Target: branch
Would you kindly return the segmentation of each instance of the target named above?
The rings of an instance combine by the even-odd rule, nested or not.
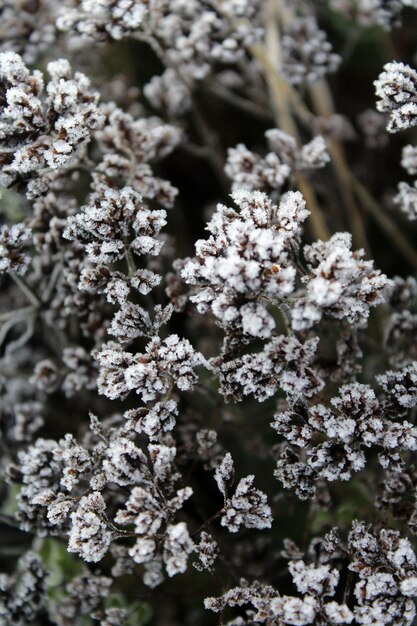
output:
[[[265,48],[259,44],[253,45],[250,49],[254,57],[258,60],[262,67],[269,90],[276,124],[286,132],[294,137],[299,145],[301,142],[297,127],[292,115],[292,106],[294,102],[290,95],[290,91],[287,84],[279,74],[280,52],[280,44],[276,7],[273,0],[268,0],[266,20],[266,37]],[[311,220],[313,233],[316,238],[326,240],[331,236],[323,214],[316,197],[315,193],[308,180],[303,174],[298,172],[295,176],[297,186],[303,195],[311,212]]]
[[[399,229],[397,225],[381,208],[361,182],[351,173],[351,181],[355,192],[364,207],[368,211],[388,237],[389,237],[393,244],[408,262],[415,272],[417,272],[417,252],[405,237]]]
[[[343,202],[349,219],[354,241],[357,246],[363,248],[369,253],[369,246],[364,225],[360,211],[355,199],[351,184],[351,172],[347,162],[343,146],[338,139],[332,137],[328,142],[328,146],[331,157],[331,163],[336,175],[338,181]],[[310,86],[310,93],[316,113],[325,118],[331,117],[335,112],[332,95],[326,80],[323,80]]]

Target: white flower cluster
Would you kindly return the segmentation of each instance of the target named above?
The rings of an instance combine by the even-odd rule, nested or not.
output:
[[[275,128],[268,130],[265,134],[270,150],[267,154],[263,157],[251,151],[243,144],[239,144],[234,148],[229,148],[225,172],[232,181],[232,188],[236,193],[242,190],[271,192],[280,190],[292,172],[323,168],[330,159],[325,141],[320,134],[299,149],[294,138],[281,130]]]
[[[188,262],[182,271],[182,276],[186,282],[199,287],[198,293],[191,298],[201,313],[210,310],[225,328],[229,327],[247,336],[269,338],[275,325],[273,319],[267,310],[266,301],[287,296],[294,291],[296,271],[294,255],[298,247],[301,224],[308,215],[302,195],[297,192],[290,192],[283,197],[277,208],[265,194],[260,192],[239,191],[232,196],[241,212],[219,205],[207,227],[211,235],[208,240],[201,240],[196,243],[196,259]]]
[[[309,339],[303,345],[294,337],[278,336],[269,341],[260,352],[248,354],[241,357],[222,363],[219,368],[220,373],[221,389],[226,398],[241,400],[243,396],[253,394],[258,401],[263,401],[274,395],[278,389],[282,389],[288,397],[294,399],[312,396],[321,390],[324,384],[311,365],[316,351],[318,342],[317,338]]]
[[[153,400],[160,395],[166,394],[172,385],[183,391],[190,390],[198,379],[193,369],[206,363],[201,354],[195,351],[188,340],[181,339],[176,335],[170,335],[163,341],[155,337],[146,347],[144,353],[133,354],[122,350],[118,344],[111,343],[96,355],[100,368],[99,376],[97,381],[99,392],[112,399],[127,396],[130,391],[136,391],[145,403]]]
[[[109,530],[104,519],[106,506],[103,498],[99,492],[95,492],[83,497],[80,502],[77,511],[71,514],[72,527],[69,536],[68,551],[78,553],[86,562],[96,562],[101,560],[108,549],[112,538],[112,534]]]
[[[2,52],[0,56],[0,81],[6,104],[1,113],[0,120],[0,151],[2,158],[0,177],[1,184],[5,186],[27,184],[27,194],[33,197],[45,192],[49,186],[48,171],[57,172],[77,162],[80,151],[90,140],[93,132],[102,125],[104,119],[98,108],[98,95],[90,90],[90,82],[84,74],[77,72],[73,75],[69,61],[62,59],[49,63],[47,69],[51,78],[44,94],[44,81],[41,73],[37,70],[32,73],[28,70],[20,56],[13,52]]]
[[[12,51],[22,56],[25,63],[33,64],[55,41],[55,20],[58,9],[57,4],[52,0],[39,0],[35,2],[27,2],[27,0],[3,0],[0,6],[0,16],[2,27],[2,33],[8,34],[2,36],[0,43],[0,52]]]
[[[303,597],[284,596],[275,598],[271,601],[271,611],[273,615],[280,618],[286,624],[292,624],[302,626],[315,622],[320,614],[331,624],[351,624],[354,615],[346,604],[340,604],[334,600],[328,601],[327,598],[334,597],[340,578],[338,570],[332,569],[326,564],[317,566],[311,565],[307,566],[303,560],[289,562],[289,570],[297,590]]]
[[[341,61],[341,57],[332,51],[332,47],[324,31],[320,30],[314,16],[294,18],[282,39],[282,65],[281,70],[283,74],[290,83],[297,85],[304,83],[313,83],[321,79],[328,73],[332,73],[336,71]]]
[[[225,172],[229,178],[233,181],[232,189],[236,192],[246,189],[250,191],[257,190],[268,192],[281,189],[290,172],[290,168],[286,163],[282,162],[278,154],[274,152],[270,152],[263,158],[249,150],[244,144],[239,144],[234,148],[229,148]]]
[[[192,565],[200,572],[204,570],[212,571],[212,567],[218,555],[219,549],[217,544],[207,532],[202,531],[200,535],[200,542],[195,545],[195,552],[197,555],[199,560]]]
[[[172,207],[177,191],[170,182],[162,179],[155,175],[153,171],[153,163],[169,155],[181,141],[181,133],[179,129],[169,124],[164,123],[156,117],[142,117],[136,118],[117,107],[112,102],[102,106],[102,111],[105,116],[105,122],[102,128],[94,134],[101,152],[102,158],[92,173],[93,185],[98,192],[104,187],[120,187],[120,180],[126,187],[131,187],[146,200],[152,200],[165,208]]]
[[[390,113],[390,117],[387,126],[387,130],[392,133],[409,128],[417,124],[417,104],[416,100],[417,92],[417,72],[409,66],[403,63],[394,61],[386,64],[383,71],[375,82],[376,95],[378,96],[377,109],[382,112]]]
[[[414,181],[413,186],[406,182],[400,182],[398,185],[398,193],[394,199],[394,201],[400,208],[402,212],[406,215],[409,220],[417,220],[417,181]],[[411,145],[407,145],[403,148],[401,164],[408,174],[415,176],[417,173],[417,148]]]
[[[331,7],[342,12],[352,19],[356,20],[361,26],[366,27],[375,25],[379,25],[388,30],[393,26],[399,25],[400,19],[400,14],[404,6],[412,6],[416,7],[415,0],[331,0]]]
[[[129,245],[136,254],[141,255],[147,254],[158,255],[162,246],[162,242],[157,242],[156,237],[165,223],[166,214],[164,210],[152,211],[143,207],[141,196],[130,187],[125,187],[120,190],[115,190],[107,186],[91,196],[90,203],[84,207],[81,212],[68,219],[67,227],[63,234],[66,239],[75,240],[84,245],[88,260],[95,265],[105,265],[125,257],[127,252],[125,243],[132,231],[135,237]]]
[[[210,2],[206,0],[189,0],[186,4],[181,0],[103,0],[83,0],[76,9],[64,9],[57,19],[58,29],[75,33],[83,38],[90,37],[100,40],[108,38],[120,39],[132,36],[140,38],[141,34],[151,35],[161,44],[169,66],[180,69],[179,75],[186,82],[204,79],[216,63],[235,64],[244,58],[246,48],[259,39],[262,32],[259,0],[244,1]],[[246,24],[241,18],[250,16],[255,20],[255,24]]]
[[[9,479],[22,485],[18,498],[18,518],[22,528],[29,531],[33,525],[39,525],[40,534],[46,535],[46,529],[55,524],[45,517],[43,506],[37,502],[39,498],[44,499],[45,495],[54,495],[59,492],[59,484],[62,468],[62,464],[58,457],[60,446],[56,441],[48,439],[38,438],[35,443],[26,450],[19,452],[17,464],[8,466]]]
[[[277,620],[285,626],[304,626],[324,623],[333,626],[340,624],[390,624],[394,623],[411,626],[416,613],[415,605],[410,597],[416,594],[416,557],[408,539],[401,538],[399,532],[383,528],[376,531],[362,522],[354,521],[346,542],[341,541],[334,528],[324,539],[309,545],[308,558],[314,561],[308,565],[302,558],[302,554],[294,544],[287,542],[290,547],[289,554],[282,555],[291,559],[288,567],[299,596],[281,595],[272,587],[242,580],[240,586],[229,589],[221,597],[205,599],[205,607],[215,612],[223,612],[226,607],[241,607],[247,619],[256,624],[270,624]],[[347,573],[357,575],[352,595],[357,603],[353,608],[336,600],[342,577],[340,569],[347,566]],[[228,624],[246,624],[251,622],[238,619]]]
[[[37,388],[47,393],[52,393],[61,388],[67,397],[73,397],[75,393],[85,389],[91,390],[96,388],[96,382],[97,372],[91,359],[89,354],[80,346],[64,348],[62,355],[62,366],[50,359],[45,359],[38,362],[35,367],[33,375],[29,381]]]
[[[289,410],[276,414],[272,427],[295,449],[286,448],[278,462],[275,476],[288,488],[293,489],[301,499],[312,497],[315,493],[316,482],[321,479],[328,481],[349,480],[354,472],[362,470],[366,463],[365,450],[373,446],[382,448],[379,459],[383,467],[401,468],[400,451],[415,451],[417,447],[417,429],[410,421],[394,422],[384,416],[383,404],[379,402],[373,390],[369,386],[357,383],[340,387],[338,396],[331,399],[332,409],[319,404],[309,408],[301,403],[296,404]],[[403,404],[400,408],[414,406],[417,402],[413,380],[415,376],[415,368],[407,368],[402,372],[390,372],[377,378],[388,396],[389,404]],[[318,439],[318,435],[327,439],[320,443],[313,443]],[[302,474],[303,480],[299,480]]]
[[[302,597],[284,595],[280,595],[271,587],[254,584],[250,585],[245,581],[241,581],[241,586],[230,589],[219,598],[206,598],[205,607],[215,612],[222,612],[226,606],[232,607],[250,605],[251,609],[246,609],[246,613],[249,619],[253,619],[255,624],[267,624],[279,620],[280,624],[287,626],[306,626],[310,624],[323,623],[334,625],[339,624],[350,624],[353,620],[353,613],[346,604],[340,604],[334,600],[329,601],[328,597],[333,597],[339,580],[339,572],[325,564],[318,567],[306,566],[302,560],[291,563],[289,568],[295,585]],[[228,624],[246,624],[246,621],[233,621]]]
[[[296,258],[299,247],[300,226],[308,214],[302,196],[293,191],[283,196],[277,209],[265,195],[258,192],[243,191],[232,194],[240,209],[240,213],[220,205],[207,227],[211,234],[210,239],[196,242],[196,260],[188,261],[181,273],[185,281],[199,287],[198,293],[190,297],[201,313],[211,310],[225,329],[231,328],[235,334],[239,329],[244,336],[267,338],[271,336],[275,325],[263,301],[288,298],[294,290],[297,271]],[[294,330],[305,330],[319,323],[323,317],[337,319],[346,318],[352,325],[365,326],[370,308],[384,302],[384,294],[391,283],[383,273],[374,269],[372,262],[363,260],[364,251],[351,252],[351,237],[349,233],[337,233],[327,242],[319,241],[303,249],[309,273],[302,278],[307,287],[300,291],[291,311],[291,324]]]
[[[20,275],[25,273],[30,262],[30,257],[24,253],[22,249],[24,245],[31,237],[31,230],[21,223],[14,224],[10,227],[3,225],[0,230],[0,273],[7,271],[13,271]]]
[[[18,560],[16,571],[13,575],[0,574],[0,623],[5,626],[12,623],[18,626],[24,626],[26,624],[35,622],[42,611],[44,605],[47,587],[46,582],[47,574],[41,560],[37,554],[29,551]]]
[[[378,381],[391,401],[392,405],[401,411],[413,408],[417,405],[417,360],[409,365],[403,368],[399,371],[390,371],[383,375],[377,377]]]
[[[417,330],[417,317],[415,309],[415,305],[417,292],[417,283],[413,277],[409,277],[405,279],[398,277],[394,277],[394,287],[391,292],[389,302],[391,310],[385,329],[384,344],[384,348],[387,352],[390,365],[396,368],[401,368],[411,363],[417,359],[417,353],[414,340]]]
[[[371,308],[383,302],[386,289],[391,286],[391,281],[378,270],[373,269],[373,261],[364,261],[364,251],[360,250],[355,252],[351,251],[351,243],[352,239],[350,233],[337,233],[327,242],[319,241],[309,246],[304,246],[304,254],[309,272],[304,279],[306,286],[306,293],[296,302],[292,312],[292,327],[296,330],[302,330],[310,328],[319,322],[322,317],[337,319],[347,319],[349,323],[361,326],[365,325]]]
[[[138,433],[145,433],[151,441],[158,440],[162,434],[170,431],[174,428],[176,421],[176,417],[178,414],[178,406],[174,400],[165,400],[154,404],[153,406],[148,408],[132,409],[126,412],[123,416],[128,420],[128,424]]]
[[[403,61],[388,63],[375,83],[378,113],[369,109],[369,90],[350,92],[359,53],[369,45],[385,54],[386,34],[359,41],[360,25],[399,26],[402,8],[417,7],[417,0],[330,0],[326,3],[249,0],[61,0],[0,0],[0,180],[6,225],[0,228],[0,410],[3,481],[0,485],[1,552],[7,574],[0,574],[0,625],[106,625],[207,623],[200,591],[204,588],[207,608],[226,626],[336,626],[340,624],[410,626],[416,618],[417,566],[411,535],[417,535],[417,281],[411,277],[388,279],[365,254],[373,250],[389,270],[404,272],[400,254],[414,268],[415,256],[407,237],[379,205],[393,197],[379,165],[390,150],[387,132],[411,129],[417,121],[417,72],[409,66],[411,29],[404,24]],[[417,218],[417,183],[401,182],[395,202],[410,219]],[[417,177],[417,149],[407,139],[400,162],[409,176]],[[277,552],[275,524],[291,530],[282,552]],[[380,247],[377,228],[395,245],[399,258]],[[343,61],[336,50],[346,51],[340,80],[325,80]],[[376,231],[369,229],[362,208],[375,220]],[[351,520],[361,512],[374,526]],[[38,553],[15,559],[29,547]],[[86,74],[101,88],[100,99]],[[311,542],[302,551],[293,541]],[[339,526],[321,538],[321,529]],[[200,234],[208,215],[207,235]],[[352,121],[351,111],[365,111]]]
[[[400,182],[398,185],[398,193],[395,198],[395,203],[398,204],[402,212],[407,216],[409,220],[417,220],[417,190],[416,181],[412,186],[405,182]]]
[[[190,91],[185,83],[180,78],[175,70],[170,67],[164,71],[162,75],[158,76],[153,76],[149,83],[144,86],[144,94],[154,108],[158,110],[166,111],[170,117],[178,117],[183,115],[191,109],[192,101]]]
[[[395,132],[412,127],[417,123],[417,102],[417,72],[409,66],[398,62],[391,62],[384,66],[384,71],[375,82],[376,92],[380,99],[377,103],[378,110],[390,113],[390,120],[387,126],[388,132]],[[406,182],[400,182],[398,186],[398,193],[393,200],[410,220],[417,220],[417,193],[416,180],[412,185]],[[401,164],[409,175],[417,175],[417,149],[411,145],[407,145],[403,148]]]
[[[393,620],[403,624],[411,625],[416,615],[415,603],[408,597],[415,595],[416,567],[417,563],[416,556],[408,539],[402,538],[397,531],[382,529],[376,532],[360,522],[354,522],[348,537],[348,549],[351,555],[352,562],[348,568],[357,573],[360,579],[355,586],[354,592],[358,605],[354,612],[355,619],[358,624],[368,624],[378,619],[381,623],[389,623]]]
[[[126,37],[138,30],[148,10],[148,2],[144,0],[82,0],[76,9],[64,9],[58,17],[56,23],[58,28],[62,30],[73,30],[83,36],[101,38],[109,37],[116,40]]]
[[[265,494],[252,486],[255,478],[255,475],[250,475],[240,480],[236,487],[234,494],[230,498],[227,492],[227,485],[231,483],[234,475],[234,464],[230,453],[227,453],[220,464],[216,469],[215,474],[215,479],[219,489],[224,497],[224,505],[221,517],[221,524],[226,527],[231,532],[237,532],[241,527],[263,529],[271,527],[272,521],[272,517],[271,510],[267,503],[267,498]]]
[[[190,537],[187,526],[183,521],[176,524],[169,523],[173,516],[192,495],[192,489],[188,487],[178,490],[173,498],[166,502],[162,501],[158,488],[134,487],[124,509],[120,509],[116,514],[115,521],[122,525],[134,525],[137,540],[129,551],[130,555],[136,563],[145,564],[145,571],[150,572],[153,568],[160,569],[163,562],[170,577],[183,572],[187,569],[187,562],[189,554],[194,550],[194,544]],[[144,578],[144,582],[149,586],[153,587],[161,581],[162,572],[157,579]],[[162,523],[166,526],[161,554],[160,537]]]
[[[242,4],[231,1],[223,2],[207,2],[207,0],[190,0],[186,5],[180,0],[157,0],[150,15],[150,29],[155,36],[161,40],[170,65],[181,68],[181,74],[189,80],[200,80],[207,76],[215,63],[235,64],[244,59],[246,49],[262,35],[260,9],[261,3],[257,0],[246,1]],[[252,12],[253,24],[247,24],[238,18],[248,15],[247,10]]]

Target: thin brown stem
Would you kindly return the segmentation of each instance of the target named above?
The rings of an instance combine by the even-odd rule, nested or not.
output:
[[[15,321],[18,320],[23,319],[27,317],[32,314],[36,310],[34,306],[28,306],[19,309],[5,312],[0,314],[0,323],[4,323],[13,318]]]
[[[340,141],[335,138],[330,138],[327,143],[331,159],[331,163],[336,175],[341,195],[347,214],[350,224],[355,245],[365,249],[369,253],[369,246],[361,213],[355,199],[351,183],[351,172],[347,162],[343,146]],[[332,95],[326,80],[322,80],[310,86],[310,93],[314,108],[317,114],[325,118],[331,117],[335,112]]]
[[[288,86],[279,74],[280,56],[280,42],[276,6],[273,0],[268,0],[266,20],[266,38],[265,47],[258,44],[251,47],[251,51],[262,67],[268,87],[275,119],[277,126],[292,136],[300,143],[300,138],[297,126],[292,115],[292,101],[290,97]],[[315,193],[308,180],[303,174],[298,172],[295,177],[297,185],[304,197],[311,214],[311,220],[313,235],[317,238],[326,240],[330,237],[325,218],[317,201]]]
[[[132,278],[134,275],[136,271],[136,265],[131,251],[130,244],[127,242],[125,246],[126,257],[126,261],[128,270],[128,278]]]
[[[271,121],[272,117],[270,112],[259,105],[233,92],[222,85],[218,82],[211,82],[209,85],[209,91],[229,104],[242,111],[260,119],[266,121]]]
[[[223,151],[217,136],[210,127],[195,103],[192,110],[192,117],[195,127],[200,139],[207,150],[207,157],[225,193],[230,193],[230,182],[224,172],[224,162]]]
[[[352,173],[351,180],[354,190],[362,205],[369,213],[378,224],[401,254],[408,262],[413,269],[417,272],[417,252],[399,229],[397,224],[384,212],[365,187]]]
[[[222,515],[224,511],[224,507],[222,509],[218,511],[213,515],[205,522],[201,525],[199,529],[193,533],[193,537],[197,536],[199,534],[214,521]]]
[[[24,279],[13,272],[8,273],[10,276],[22,292],[26,297],[32,304],[35,308],[40,308],[41,304],[41,301]]]

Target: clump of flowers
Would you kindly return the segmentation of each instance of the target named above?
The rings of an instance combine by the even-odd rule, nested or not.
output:
[[[416,1],[338,0],[322,3],[256,0],[68,0],[21,0],[0,6],[0,200],[4,223],[0,228],[0,428],[2,477],[0,483],[0,625],[109,626],[251,625],[282,626],[337,625],[412,626],[416,618],[417,548],[417,252],[412,244],[417,214],[416,180],[398,182],[399,165],[411,178],[417,175],[413,129],[417,122],[417,77],[410,46],[397,47],[396,59],[383,65],[392,28],[401,29],[389,45],[390,55],[400,40],[411,41],[409,26],[415,18]]]

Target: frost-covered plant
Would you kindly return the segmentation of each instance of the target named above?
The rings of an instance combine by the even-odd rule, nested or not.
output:
[[[400,22],[402,9],[407,6],[412,6],[416,8],[415,0],[331,0],[331,6],[338,11],[340,11],[348,17],[356,21],[362,26],[369,27],[377,24],[383,27],[384,29],[389,30],[394,26],[398,26]]]
[[[4,104],[0,118],[0,149],[2,165],[0,181],[3,186],[26,185],[29,196],[34,197],[46,191],[50,178],[76,162],[81,149],[90,141],[93,130],[98,129],[104,118],[97,107],[98,95],[90,90],[90,82],[84,74],[77,72],[73,75],[69,62],[63,58],[48,64],[48,72],[51,78],[45,90],[42,74],[37,70],[31,74],[20,56],[13,52],[2,52],[0,56],[0,74],[1,88]]]
[[[89,626],[330,625],[411,626],[416,617],[417,451],[417,254],[411,243],[417,210],[416,183],[398,182],[396,159],[411,177],[417,176],[417,154],[412,135],[417,119],[417,72],[413,69],[412,44],[398,46],[396,60],[382,66],[391,27],[402,29],[390,45],[410,41],[415,0],[334,0],[324,3],[281,0],[22,0],[0,3],[0,200],[4,223],[0,228],[0,527],[0,626]],[[405,235],[392,204],[411,220]]]
[[[300,17],[291,22],[290,28],[284,33],[282,41],[282,72],[289,82],[293,84],[312,83],[322,78],[328,73],[335,72],[341,60],[340,56],[332,52],[332,45],[327,41],[326,33],[318,28],[316,21],[311,15],[307,17]]]

